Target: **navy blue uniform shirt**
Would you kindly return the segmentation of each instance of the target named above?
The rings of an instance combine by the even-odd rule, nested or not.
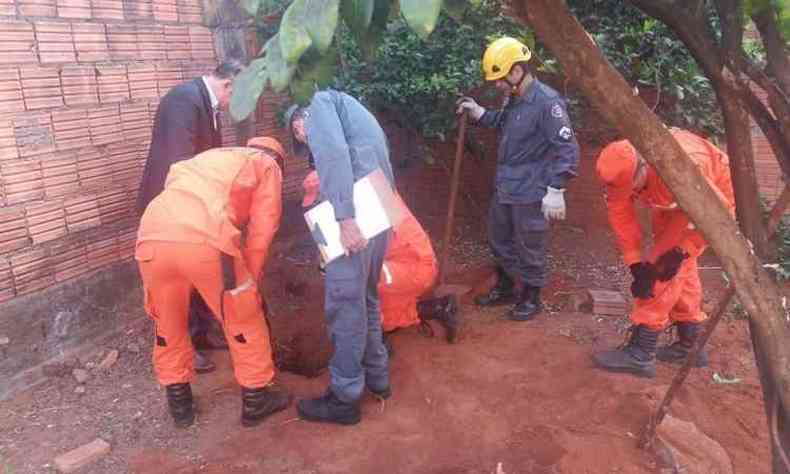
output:
[[[579,159],[579,147],[568,116],[565,103],[555,90],[535,79],[522,96],[512,98],[503,110],[486,111],[479,121],[482,126],[499,128],[500,133],[495,184],[498,200],[502,204],[529,204],[542,200],[548,186],[559,189],[564,188],[567,180],[576,176]]]

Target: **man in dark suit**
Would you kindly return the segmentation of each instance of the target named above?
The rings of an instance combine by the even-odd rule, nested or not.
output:
[[[155,118],[151,143],[142,178],[138,197],[137,208],[140,215],[154,198],[162,192],[169,169],[172,164],[192,157],[206,150],[222,146],[219,118],[219,110],[226,110],[230,102],[233,78],[243,69],[243,64],[236,60],[228,60],[219,64],[211,74],[180,84],[172,89],[161,99]],[[226,348],[227,344],[221,334],[212,330],[213,317],[201,297],[195,293],[191,299],[189,326],[195,349]],[[205,352],[197,350],[195,354],[195,368],[197,372],[210,372],[216,368]]]

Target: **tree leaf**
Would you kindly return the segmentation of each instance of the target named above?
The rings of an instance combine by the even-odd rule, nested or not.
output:
[[[447,14],[454,20],[458,22],[462,21],[465,13],[469,4],[467,0],[444,0],[444,9]]]
[[[366,33],[372,21],[376,0],[342,0],[341,7],[341,11],[344,21],[355,35],[359,36]]]
[[[307,29],[317,50],[322,53],[328,50],[331,45],[337,27],[339,16],[339,8],[340,0],[306,0],[306,14]]]
[[[312,45],[312,39],[306,28],[305,14],[307,0],[295,0],[287,9],[282,18],[278,35],[282,54],[283,57],[288,64],[296,64],[305,51]]]
[[[289,82],[293,76],[296,69],[296,65],[289,65],[283,57],[280,40],[279,39],[279,34],[275,34],[264,46],[261,52],[265,54],[265,65],[272,90],[280,92],[287,88]]]
[[[250,65],[237,75],[233,82],[233,91],[230,103],[230,114],[234,121],[239,122],[245,119],[255,110],[260,96],[263,91],[267,81],[266,66],[265,58],[260,58],[251,62]]]
[[[331,44],[337,25],[339,14],[339,0],[294,0],[283,16],[279,30],[282,53],[287,63],[296,64],[304,53],[312,46],[320,52],[326,51]]]
[[[400,0],[400,9],[406,21],[412,30],[423,39],[426,39],[435,28],[439,15],[442,4],[442,0]]]

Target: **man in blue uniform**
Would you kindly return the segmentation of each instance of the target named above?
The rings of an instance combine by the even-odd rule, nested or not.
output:
[[[331,202],[341,231],[341,241],[348,254],[330,261],[325,268],[325,315],[334,351],[330,364],[330,387],[323,396],[298,402],[298,414],[305,420],[354,425],[360,421],[359,401],[366,386],[374,395],[387,399],[391,394],[387,352],[382,339],[380,307],[377,287],[390,232],[383,233],[369,240],[363,238],[355,220],[353,197],[353,182],[380,168],[392,185],[393,179],[386,136],[374,116],[354,98],[344,93],[330,90],[316,93],[307,108],[292,107],[285,115],[293,135],[294,155],[309,156],[316,168],[320,181],[320,198]]]
[[[495,189],[489,216],[489,242],[497,265],[497,282],[489,292],[476,298],[477,305],[488,306],[516,303],[508,314],[510,320],[528,321],[542,310],[540,292],[546,281],[546,249],[550,219],[564,220],[566,209],[564,194],[567,181],[576,175],[579,157],[579,147],[570,123],[564,102],[558,93],[532,76],[528,63],[531,53],[527,46],[515,39],[506,37],[493,42],[484,53],[483,68],[486,81],[495,81],[496,87],[508,95],[502,110],[486,110],[469,97],[458,102],[458,113],[467,111],[472,119],[482,126],[499,128],[500,134]],[[515,277],[522,281],[523,289],[518,296],[515,287]]]

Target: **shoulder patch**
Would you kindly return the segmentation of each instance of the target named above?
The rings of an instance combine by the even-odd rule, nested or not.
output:
[[[554,104],[551,108],[551,115],[556,118],[562,118],[564,115],[562,108],[559,104]]]
[[[570,127],[566,126],[564,126],[560,128],[558,132],[558,136],[562,139],[566,141],[569,141],[573,136],[573,132]]]

